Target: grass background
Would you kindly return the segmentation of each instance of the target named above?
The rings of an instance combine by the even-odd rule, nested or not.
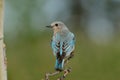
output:
[[[24,35],[20,36],[16,39],[12,40],[5,39],[5,40],[7,47],[8,66],[8,80],[40,80],[45,77],[44,76],[46,72],[53,72],[54,70],[55,58],[52,53],[52,48],[51,50],[50,43],[52,34],[51,32],[45,33],[44,32],[40,34],[34,36],[30,35],[32,37],[27,37]],[[120,80],[120,39],[116,38],[108,44],[106,45],[98,45],[96,44],[80,33],[75,32],[76,38],[76,45],[75,56],[70,61],[68,65],[66,66],[71,66],[72,68],[72,72],[67,76],[66,80]],[[50,77],[51,80],[56,80],[56,79],[59,75],[56,77]]]

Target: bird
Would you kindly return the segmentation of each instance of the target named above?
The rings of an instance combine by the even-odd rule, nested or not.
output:
[[[63,22],[59,21],[56,21],[52,23],[48,26],[45,27],[50,28],[53,30],[53,34],[51,42],[51,46],[53,51],[53,55],[54,55],[56,59],[55,64],[55,68],[56,72],[52,73],[47,73],[46,76],[46,80],[49,80],[48,76],[52,76],[59,73],[64,70],[64,75],[57,80],[63,80],[63,78],[65,78],[67,74],[71,71],[71,68],[69,68],[65,70],[64,69],[65,64],[72,58],[74,54],[73,53],[75,49],[75,36],[67,27]]]

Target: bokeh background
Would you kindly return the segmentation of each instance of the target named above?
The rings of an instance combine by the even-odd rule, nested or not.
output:
[[[71,66],[72,68],[72,72],[67,76],[66,80],[120,80],[120,0],[5,0],[4,11],[4,28],[5,42],[7,46],[8,69],[8,80],[41,80],[46,72],[53,72],[54,70],[55,57],[53,56],[51,46],[50,48],[50,43],[52,34],[51,30],[46,28],[45,26],[48,25],[54,21],[63,21],[74,34],[75,34],[76,38],[76,46],[75,55],[74,57],[67,66]],[[62,74],[61,74],[56,77],[52,77],[49,79],[53,80],[57,80],[55,79]]]

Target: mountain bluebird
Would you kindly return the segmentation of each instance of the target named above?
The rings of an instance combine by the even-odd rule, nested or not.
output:
[[[69,31],[69,30],[66,25],[62,22],[58,21],[54,22],[50,25],[45,27],[52,28],[53,30],[53,36],[51,41],[51,45],[53,52],[53,53],[56,58],[55,64],[55,68],[58,73],[62,71],[63,71],[65,63],[68,62],[69,59],[72,58],[74,49],[75,49],[75,37],[73,33]],[[63,78],[66,76],[66,73],[70,72],[70,69],[66,69],[68,70],[65,70],[65,74],[64,74]],[[54,75],[52,74],[47,74],[47,76],[50,75]],[[58,79],[58,80],[62,80],[63,79]],[[45,80],[50,80],[48,79],[47,79]]]

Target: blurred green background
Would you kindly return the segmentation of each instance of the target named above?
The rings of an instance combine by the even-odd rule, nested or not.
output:
[[[4,28],[5,42],[7,47],[8,69],[8,80],[39,80],[43,79],[46,72],[53,72],[54,70],[55,57],[53,56],[51,46],[50,48],[50,43],[52,35],[52,31],[46,28],[45,26],[50,24],[54,21],[63,21],[74,34],[75,34],[76,38],[76,46],[75,55],[74,57],[67,66],[71,66],[72,68],[72,72],[67,76],[66,80],[120,80],[120,24],[120,1],[118,0],[48,0],[5,0],[4,24]],[[55,77],[50,77],[51,80],[56,80],[56,78],[60,76]]]

